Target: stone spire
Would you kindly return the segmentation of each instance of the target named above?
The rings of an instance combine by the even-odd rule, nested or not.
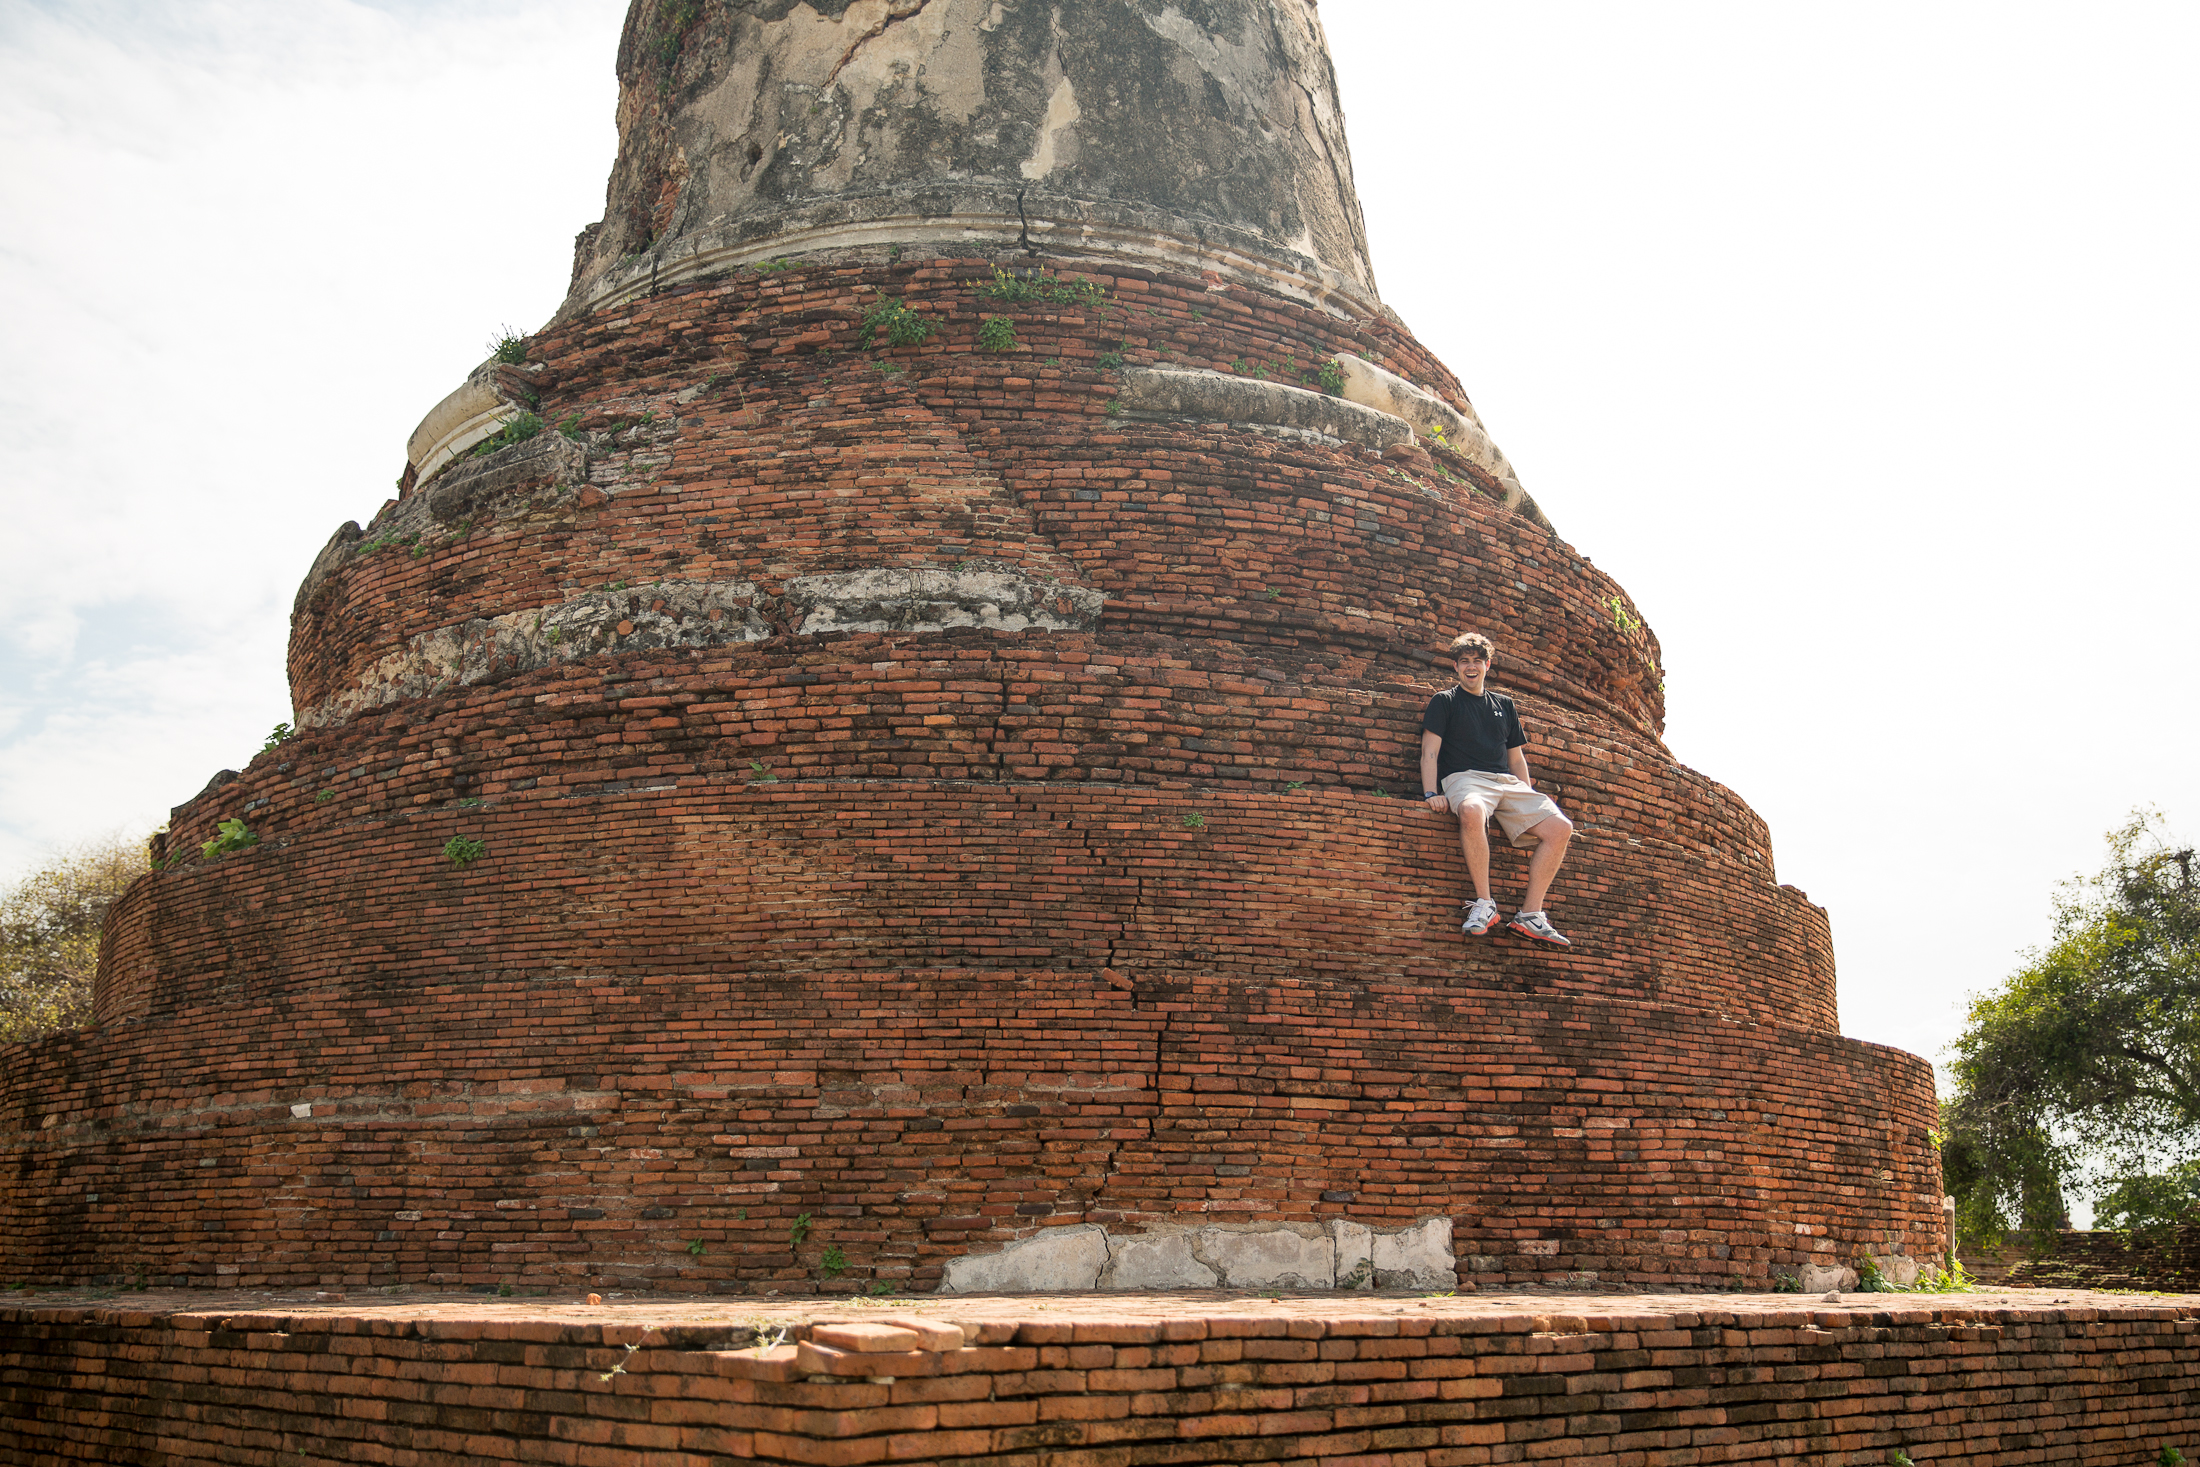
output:
[[[649,0],[633,0],[619,52],[621,142],[602,221],[580,235],[566,314],[612,303],[710,271],[779,255],[864,246],[991,247],[1010,241],[1050,255],[1114,258],[1222,276],[1359,316],[1379,309],[1331,65],[1313,0]]]

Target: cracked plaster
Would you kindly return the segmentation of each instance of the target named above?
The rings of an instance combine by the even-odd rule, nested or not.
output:
[[[1380,1230],[1342,1218],[1319,1223],[1266,1223],[1155,1230],[1118,1237],[1091,1223],[1048,1229],[988,1253],[968,1254],[947,1262],[941,1293],[1212,1288],[1317,1290],[1366,1288],[1449,1289],[1456,1286],[1449,1219],[1438,1216],[1405,1227]]]
[[[567,311],[594,308],[719,267],[782,253],[876,243],[1008,243],[1131,256],[1177,268],[1210,269],[1361,315],[1379,311],[1333,78],[1311,0],[1215,0],[1193,7],[1115,0],[855,0],[855,4],[725,7],[682,34],[670,75],[637,10],[622,57],[621,145],[604,220],[583,236]],[[660,199],[677,194],[667,222]]]

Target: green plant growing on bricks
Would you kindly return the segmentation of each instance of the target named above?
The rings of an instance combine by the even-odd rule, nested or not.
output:
[[[790,1251],[799,1250],[811,1230],[811,1213],[805,1212],[798,1215],[790,1229],[789,1239]]]
[[[675,63],[683,48],[684,32],[701,14],[700,0],[676,0],[664,8],[662,16],[665,27],[657,39],[657,49],[660,57],[667,65]]]
[[[509,364],[525,363],[527,356],[527,338],[512,327],[505,324],[489,340],[487,348],[491,358],[498,363]]]
[[[991,316],[984,318],[979,334],[979,344],[983,350],[993,353],[1011,352],[1018,348],[1013,319],[1006,316]]]
[[[242,819],[232,818],[218,822],[215,836],[202,844],[200,851],[202,857],[214,857],[249,848],[258,844],[261,840]]]
[[[289,722],[284,721],[276,724],[263,742],[262,752],[271,751],[294,736],[294,730]]]
[[[2098,874],[2066,883],[2056,894],[2054,940],[1994,992],[1975,1000],[1953,1050],[1952,1093],[1943,1106],[1942,1164],[1962,1239],[1992,1246],[2014,1233],[2036,1250],[2053,1238],[2069,1192],[2090,1192],[2110,1204],[2124,1227],[2150,1227],[2186,1214],[2190,1167],[2200,1149],[2200,890],[2193,847],[2175,844],[2159,811],[2141,810],[2107,836],[2110,860]]]
[[[454,869],[463,870],[481,858],[487,851],[485,842],[472,837],[461,835],[452,837],[443,847],[442,854],[451,864]]]
[[[1321,391],[1332,396],[1341,395],[1345,382],[1344,373],[1340,364],[1333,359],[1324,362],[1317,375],[1317,381]]]
[[[827,1246],[821,1258],[821,1270],[827,1278],[835,1278],[845,1273],[848,1267],[845,1254],[836,1242]]]
[[[500,450],[532,439],[541,433],[544,425],[536,414],[530,411],[521,413],[503,423],[498,432],[485,439],[473,449],[473,457],[485,457]]]
[[[934,328],[924,317],[901,301],[882,296],[862,318],[859,342],[866,347],[874,344],[874,339],[882,335],[889,346],[908,346],[920,344],[933,334]]]
[[[1040,270],[1018,275],[995,265],[991,281],[981,282],[975,289],[980,296],[1009,303],[1098,304],[1105,300],[1107,292],[1098,282],[1087,277],[1066,281]]]

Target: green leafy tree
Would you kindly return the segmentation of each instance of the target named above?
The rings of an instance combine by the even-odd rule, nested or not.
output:
[[[2101,1196],[2096,1207],[2096,1223],[2101,1226],[2146,1237],[2183,1224],[2200,1223],[2200,1160],[2185,1160],[2159,1173],[2123,1177],[2115,1181]]]
[[[2069,883],[2057,895],[2054,940],[1994,993],[1975,1000],[1953,1053],[1954,1092],[1944,1108],[1943,1174],[1958,1203],[1958,1232],[1981,1243],[1998,1244],[2013,1232],[2038,1249],[2061,1219],[2066,1192],[2098,1191],[2115,1215],[2137,1222],[2158,1221],[2200,1147],[2200,888],[2194,881],[2195,852],[2169,840],[2158,812],[2141,812],[2108,836],[2110,861],[2098,875]]]
[[[21,1041],[84,1026],[89,1020],[102,926],[108,907],[150,864],[144,841],[109,839],[65,852],[0,895],[0,1044]]]

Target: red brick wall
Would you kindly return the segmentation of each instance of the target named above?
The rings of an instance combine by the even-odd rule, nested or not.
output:
[[[1422,468],[1387,463],[1356,444],[1334,449],[1213,425],[1109,420],[1114,378],[1097,360],[1118,350],[1129,363],[1228,369],[1235,363],[1316,368],[1337,350],[1358,350],[1463,399],[1436,363],[1388,323],[1353,323],[1250,292],[1168,277],[1098,276],[1117,293],[1106,310],[1003,304],[974,294],[990,263],[946,261],[935,267],[808,269],[767,276],[747,274],[553,328],[532,341],[541,417],[599,429],[639,422],[597,468],[611,499],[475,516],[465,532],[351,558],[301,605],[289,657],[294,700],[304,710],[349,687],[365,668],[422,631],[554,603],[570,591],[677,576],[753,580],[771,596],[792,576],[870,566],[999,560],[1106,592],[1141,629],[1270,642],[1280,659],[1336,622],[1421,652],[1471,623],[1503,643],[1508,675],[1574,688],[1648,732],[1663,720],[1657,642],[1644,628],[1623,629],[1612,601],[1633,616],[1624,591],[1561,540],[1489,499],[1487,477],[1450,453]],[[861,350],[861,317],[884,294],[915,306],[939,327],[921,347]],[[983,316],[1015,316],[1023,351],[986,354],[976,344]]]
[[[1580,1315],[1243,1317],[979,1323],[962,1350],[832,1358],[807,1345],[735,1353],[748,1332],[729,1328],[44,1309],[0,1309],[0,1463],[492,1461],[620,1467],[628,1463],[1092,1462],[1174,1464],[1260,1461],[1465,1467],[1561,1457],[1582,1467],[1699,1467],[1735,1463],[1884,1463],[1895,1450],[1930,1464],[2144,1464],[2165,1445],[2200,1451],[2191,1411],[2200,1393],[2193,1307],[1952,1309],[1917,1307]]]
[[[1492,1282],[1573,1275],[1718,1285],[1898,1241],[1920,1256],[1941,1246],[1930,1076],[1921,1060],[1819,1031],[1740,1021],[1683,992],[1646,1002],[1662,946],[1548,955],[1461,942],[1418,870],[1449,838],[1396,801],[1307,792],[1281,800],[1023,786],[975,801],[965,789],[849,782],[545,798],[336,826],[141,882],[109,929],[109,969],[127,976],[142,1016],[7,1056],[0,1128],[15,1183],[0,1210],[0,1276],[85,1277],[133,1268],[212,1282],[564,1282],[625,1277],[685,1289],[817,1288],[817,1258],[787,1256],[789,1220],[813,1211],[852,1262],[842,1288],[876,1278],[928,1288],[946,1257],[1035,1225],[1212,1210],[1243,1218],[1454,1219],[1469,1273]],[[489,853],[462,873],[439,855],[459,830],[482,837]],[[1604,863],[1623,851],[1592,841],[1583,853],[1585,903]],[[1752,890],[1737,883],[1697,898],[1744,911]]]
[[[0,1054],[0,1165],[12,1167],[0,1266],[47,1279],[151,1271],[200,1281],[630,1279],[686,1289],[819,1288],[818,1262],[784,1246],[791,1217],[830,1219],[858,1282],[932,1283],[953,1254],[1053,1222],[1191,1213],[1400,1222],[1447,1214],[1474,1276],[1722,1283],[1790,1263],[1941,1244],[1929,1071],[1916,1059],[1838,1038],[1825,915],[1775,879],[1764,823],[1661,746],[1657,649],[1617,587],[1450,453],[1397,460],[1225,426],[1117,421],[1100,357],[1293,371],[1349,347],[1456,397],[1456,385],[1400,331],[1182,279],[1120,273],[1109,308],[1009,307],[974,294],[984,262],[743,274],[560,326],[532,342],[541,415],[625,429],[580,494],[508,493],[417,544],[337,555],[300,594],[290,668],[302,710],[340,691],[416,633],[543,606],[623,580],[639,611],[655,578],[755,582],[770,641],[674,651],[628,647],[422,694],[290,741],[176,810],[163,872],[138,883],[110,915],[94,1034]],[[1435,683],[1424,653],[1466,623],[1496,634],[1544,776],[1582,826],[1551,907],[1578,945],[1562,953],[1457,935],[1464,874],[1453,830],[1415,805],[1418,711]],[[780,593],[801,572],[974,559],[1106,592],[1089,631],[798,635]],[[927,344],[880,355],[856,350],[861,314],[885,289],[939,324]],[[263,844],[209,861],[197,847],[234,816]],[[980,318],[1012,314],[1024,352],[977,351]],[[461,833],[489,848],[463,873],[439,855]],[[1521,858],[1501,852],[1498,889],[1517,900]]]
[[[306,735],[180,813],[168,849],[192,852],[223,816],[240,813],[269,844],[310,844],[314,856],[235,857],[158,875],[124,900],[98,994],[101,1014],[144,1012],[146,984],[182,982],[202,951],[195,923],[175,929],[161,958],[141,954],[140,925],[165,921],[171,901],[334,911],[411,887],[451,833],[496,839],[492,888],[511,858],[609,874],[683,829],[714,833],[655,877],[676,895],[711,868],[741,873],[736,904],[768,874],[769,900],[746,916],[729,916],[724,897],[708,919],[713,962],[855,966],[1008,962],[1021,966],[1221,967],[1238,972],[1354,972],[1380,982],[1408,962],[1685,1005],[1767,1023],[1834,1028],[1833,959],[1824,914],[1794,889],[1772,885],[1757,819],[1729,794],[1634,742],[1622,758],[1598,749],[1592,720],[1530,705],[1548,784],[1583,827],[1551,905],[1578,947],[1554,954],[1502,939],[1463,946],[1455,922],[1466,874],[1451,824],[1408,799],[1407,737],[1417,737],[1418,691],[1350,704],[1338,689],[1290,688],[1250,701],[1249,724],[1286,702],[1327,707],[1338,758],[1288,764],[1256,785],[1175,769],[1165,785],[1026,780],[992,762],[979,782],[954,746],[956,720],[1020,706],[1028,752],[986,750],[990,762],[1042,757],[1055,743],[1039,725],[1132,680],[1090,671],[1091,649],[973,632],[944,634],[941,654],[875,671],[846,643],[811,658],[658,653],[660,677],[607,687],[598,668],[555,670]],[[1225,678],[1180,664],[1150,674],[1195,697]],[[344,948],[340,932],[268,931],[262,942]],[[1525,861],[1499,842],[1499,887],[1517,897]],[[635,891],[620,905],[655,925],[654,894]],[[546,867],[527,875],[529,893],[572,884]],[[923,926],[849,914],[927,912]],[[1341,778],[1388,779],[1390,796],[1341,782]],[[793,913],[821,904],[823,913],[792,927]],[[444,832],[424,847],[416,820]],[[640,801],[599,812],[601,798]],[[589,940],[619,940],[615,922]]]

